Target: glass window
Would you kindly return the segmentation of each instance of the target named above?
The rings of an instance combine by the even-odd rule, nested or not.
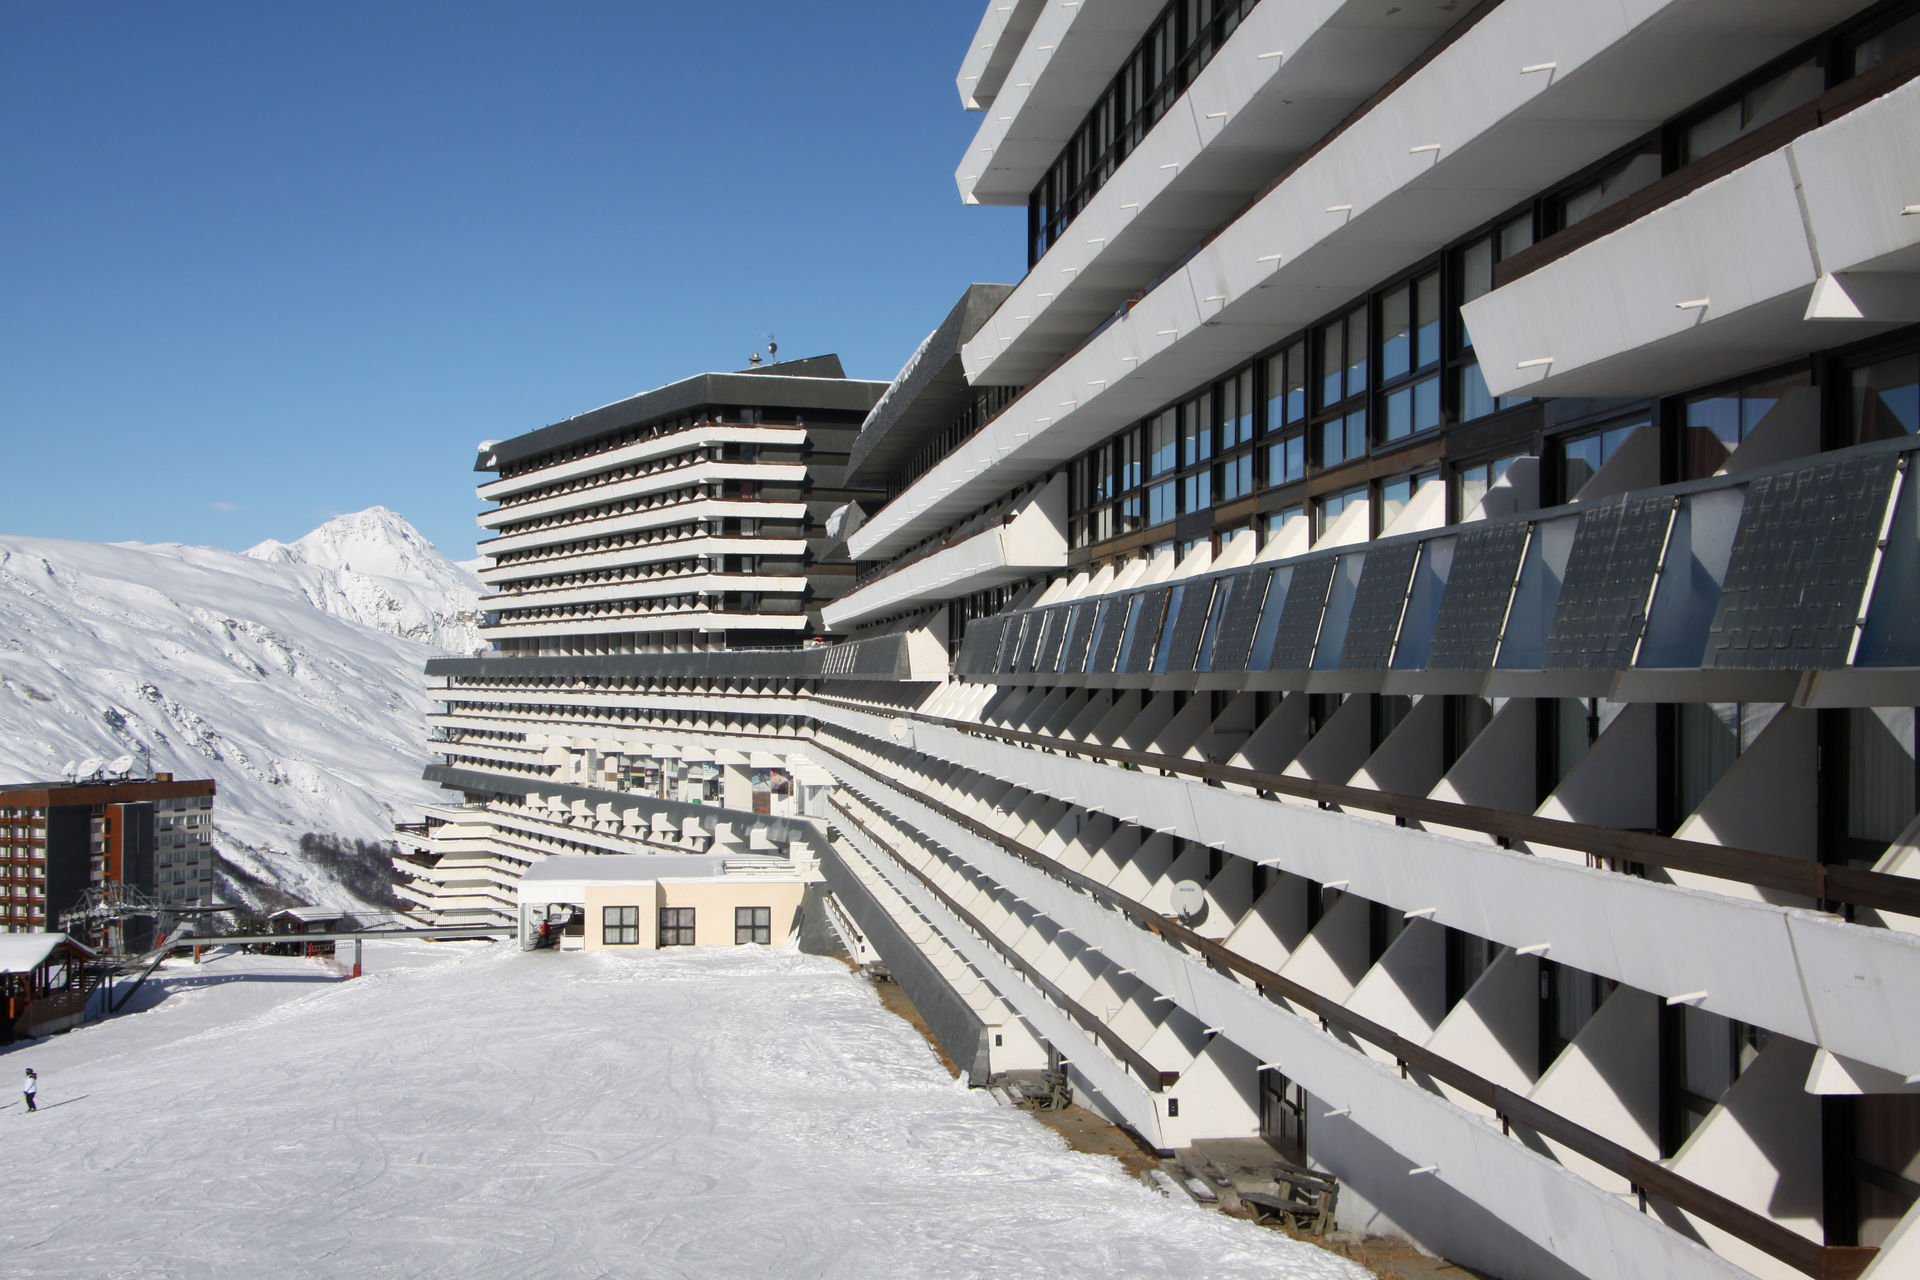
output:
[[[1271,486],[1294,482],[1305,477],[1305,434],[1296,433],[1270,445],[1267,450],[1267,484]]]
[[[1219,466],[1219,499],[1224,502],[1252,493],[1254,486],[1254,455],[1250,452],[1243,452],[1237,456],[1229,458]]]
[[[1205,412],[1207,397],[1202,395],[1187,401],[1179,406],[1179,417],[1181,444],[1181,466],[1191,466],[1212,456],[1212,431]]]
[[[660,947],[695,945],[695,908],[660,908],[658,923]]]
[[[1320,465],[1329,466],[1354,458],[1364,456],[1366,452],[1366,410],[1362,408],[1324,421],[1319,425]]]
[[[1568,227],[1644,188],[1662,176],[1662,156],[1656,140],[1637,153],[1617,162],[1593,181],[1560,197],[1555,203],[1559,227]]]
[[[1896,20],[1882,29],[1854,42],[1849,62],[1851,74],[1858,75],[1907,50],[1920,45],[1920,13],[1914,13]]]
[[[1390,382],[1415,370],[1436,364],[1440,357],[1439,323],[1440,315],[1439,273],[1434,271],[1389,291],[1381,297],[1381,380]],[[1363,366],[1359,374],[1364,382]]]
[[[1532,215],[1526,214],[1515,218],[1502,225],[1497,232],[1499,259],[1504,260],[1531,246],[1534,242]]]
[[[1393,391],[1387,395],[1384,428],[1384,440],[1393,441],[1440,425],[1440,379],[1435,376]]]
[[[1867,442],[1920,432],[1920,351],[1897,356],[1855,369],[1851,373],[1851,418],[1855,442]]]
[[[1176,486],[1174,482],[1168,481],[1150,487],[1147,492],[1147,526],[1152,527],[1172,520],[1176,514]]]
[[[1204,470],[1184,477],[1181,482],[1182,496],[1181,510],[1188,512],[1202,511],[1212,504],[1211,472]]]
[[[638,921],[639,908],[635,906],[603,906],[602,941],[604,945],[639,945]]]
[[[1169,409],[1156,416],[1149,425],[1148,474],[1154,476],[1162,475],[1175,469],[1178,464],[1177,458],[1178,422],[1175,410]]]
[[[1744,94],[1738,99],[1685,127],[1681,133],[1681,164],[1690,163],[1771,122],[1790,111],[1820,96],[1826,87],[1824,68],[1817,59],[1811,58]]]
[[[1412,287],[1410,283],[1386,292],[1381,301],[1381,372],[1383,380],[1391,380],[1407,374],[1413,367],[1413,308]]]
[[[1249,368],[1218,384],[1220,415],[1220,447],[1223,452],[1252,441],[1254,432],[1253,371]]]
[[[1380,486],[1380,503],[1379,526],[1383,531],[1390,527],[1419,490],[1438,479],[1438,470],[1429,470],[1383,482]]]
[[[1570,501],[1614,455],[1622,444],[1640,427],[1648,425],[1648,419],[1636,421],[1564,439],[1560,442],[1561,456],[1559,497],[1563,501]]]
[[[1303,505],[1293,505],[1268,514],[1263,519],[1262,527],[1261,546],[1269,545],[1275,540],[1289,523],[1296,520],[1304,519],[1305,509]]]
[[[1141,436],[1137,430],[1129,430],[1119,437],[1117,442],[1117,481],[1119,489],[1123,492],[1139,487],[1142,479],[1140,442]]]
[[[1455,478],[1458,511],[1462,520],[1469,518],[1495,483],[1503,477],[1518,457],[1514,456],[1458,469]]]
[[[1817,422],[1817,405],[1813,400],[1810,374],[1798,371],[1691,399],[1685,403],[1687,469],[1690,476],[1712,475],[1758,426],[1792,397],[1792,404],[1781,411],[1787,414],[1804,413]]]
[[[1460,301],[1463,305],[1487,294],[1493,287],[1494,251],[1494,238],[1490,236],[1477,241],[1460,251],[1456,261],[1460,292]],[[1461,330],[1463,345],[1471,345],[1471,338],[1463,323]]]
[[[1366,309],[1362,307],[1350,313],[1346,320],[1346,393],[1350,396],[1363,393],[1367,389],[1368,353]]]
[[[769,945],[771,941],[771,909],[767,907],[737,907],[735,911],[735,945],[754,944]]]
[[[1344,322],[1338,321],[1321,327],[1318,334],[1319,356],[1319,405],[1324,408],[1338,403],[1345,398]]]
[[[1323,497],[1316,505],[1316,539],[1324,536],[1341,515],[1356,505],[1364,505],[1367,497],[1367,487],[1363,485]]]
[[[1266,427],[1271,432],[1302,421],[1306,415],[1306,342],[1302,339],[1291,344],[1280,353],[1269,358],[1266,365],[1268,398]]]
[[[1437,364],[1441,355],[1440,328],[1440,272],[1434,271],[1414,281],[1414,363],[1416,368],[1427,368]]]

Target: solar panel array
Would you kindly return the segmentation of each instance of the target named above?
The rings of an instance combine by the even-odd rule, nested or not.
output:
[[[1540,624],[1530,626],[1524,646],[1505,655],[1509,667],[1603,672],[1630,669],[1648,622],[1680,499],[1672,492],[1607,500],[1577,512],[1460,526],[1363,549],[1348,548],[1299,558],[1283,566],[1255,565],[971,623],[955,661],[958,674],[983,678],[1030,673],[1095,676],[1224,672],[1384,671],[1392,664],[1416,570],[1437,594],[1431,635],[1424,671],[1489,672],[1501,656],[1509,612],[1536,527],[1562,531],[1534,547],[1543,568],[1522,590],[1529,617],[1551,618],[1540,650]],[[1751,478],[1725,477],[1725,487],[1745,493],[1723,583],[1695,587],[1690,608],[1714,610],[1704,665],[1733,669],[1822,670],[1846,665],[1863,612],[1902,455],[1889,451],[1827,460]],[[1344,625],[1337,661],[1317,654],[1338,560],[1364,555]],[[1452,539],[1452,556],[1421,560],[1435,536]],[[1700,580],[1690,549],[1680,569]],[[1337,618],[1326,635],[1342,635]]]

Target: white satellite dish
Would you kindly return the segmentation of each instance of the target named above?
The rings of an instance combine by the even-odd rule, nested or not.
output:
[[[130,754],[124,754],[114,758],[106,767],[108,773],[123,777],[132,771],[135,761],[134,757]]]
[[[1172,891],[1172,906],[1175,912],[1183,921],[1191,922],[1200,916],[1206,909],[1206,901],[1204,889],[1199,883],[1189,880],[1183,880],[1175,884]]]
[[[83,778],[93,778],[99,774],[104,762],[101,757],[89,757],[78,764],[78,775]]]
[[[63,778],[70,782],[77,779],[79,766],[77,762],[71,760],[62,765],[60,771]]]

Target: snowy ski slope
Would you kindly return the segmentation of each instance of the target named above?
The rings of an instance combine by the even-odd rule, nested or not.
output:
[[[173,993],[152,1010],[0,1053],[0,1070],[38,1069],[42,1112],[28,1117],[12,1092],[0,1116],[7,1213],[0,1216],[0,1267],[9,1277],[459,1277],[465,1280],[639,1277],[1208,1277],[1212,1280],[1365,1280],[1360,1267],[1284,1236],[1160,1198],[1104,1159],[1073,1153],[1038,1123],[950,1080],[922,1040],[839,962],[753,947],[633,955],[521,952],[480,944],[368,946],[369,977],[321,984],[307,961],[238,959],[163,971]],[[250,969],[273,981],[227,981]]]

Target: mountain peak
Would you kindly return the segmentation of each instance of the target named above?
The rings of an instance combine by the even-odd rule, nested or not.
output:
[[[477,645],[478,598],[483,588],[473,571],[446,558],[400,514],[379,505],[364,510],[335,516],[294,542],[265,541],[242,553],[255,560],[291,566],[306,579],[308,595],[319,607],[395,634],[426,641],[453,652],[471,652]]]

